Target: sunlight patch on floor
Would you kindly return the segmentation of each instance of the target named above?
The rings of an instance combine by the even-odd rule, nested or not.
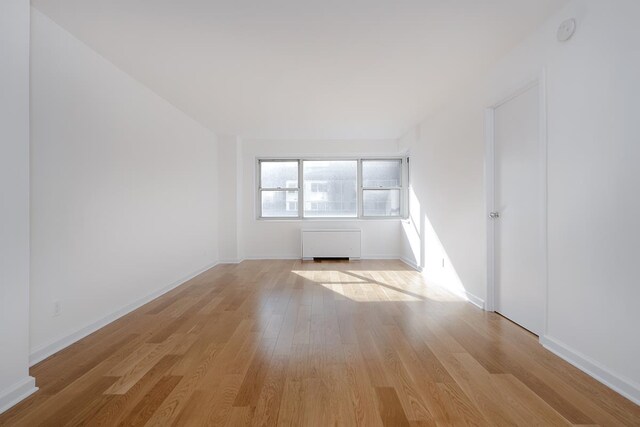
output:
[[[405,301],[421,301],[424,299],[411,295],[396,291],[392,291],[381,289],[379,285],[368,283],[351,284],[335,283],[318,283],[325,288],[356,302],[382,302]]]
[[[425,283],[423,278],[420,274],[409,271],[402,271],[401,274],[406,277],[398,278],[398,271],[374,270],[335,270],[295,270],[291,272],[334,292],[341,297],[358,302],[418,302],[427,300],[442,302],[460,302],[461,298],[438,286],[430,286]],[[385,280],[385,277],[394,277],[393,281]]]

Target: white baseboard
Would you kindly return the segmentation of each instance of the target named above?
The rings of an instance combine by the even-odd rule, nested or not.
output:
[[[422,267],[418,266],[417,263],[410,259],[402,256],[398,258],[398,259],[414,269],[415,270],[419,272],[421,272],[423,271]]]
[[[236,258],[234,259],[221,259],[219,262],[219,264],[238,264],[242,262],[243,260],[244,259]]]
[[[453,290],[443,286],[436,284],[436,286],[440,286],[443,289],[449,292],[466,300],[472,304],[483,310],[485,309],[485,301],[477,296],[465,290]]]
[[[477,296],[465,290],[464,292],[464,296],[466,297],[469,302],[483,310],[485,309],[485,301]]]
[[[35,377],[28,376],[4,390],[0,391],[0,414],[12,407],[38,390],[38,387],[35,386]]]
[[[473,294],[465,290],[458,290],[458,291],[450,289],[437,283],[433,284],[455,295],[467,300],[467,301],[483,310],[485,309],[485,301]],[[399,259],[406,264],[414,269],[419,272],[423,272],[423,268],[422,268],[415,264],[415,262],[405,257],[400,257]]]
[[[275,255],[254,255],[250,256],[246,256],[240,261],[249,260],[293,260],[302,259],[301,255],[285,255],[281,256]]]
[[[212,268],[219,264],[219,262],[214,262],[203,267],[176,281],[165,287],[155,291],[88,325],[67,336],[57,339],[32,351],[29,358],[29,364],[32,366],[85,337],[123,316],[157,298],[207,270]]]
[[[399,260],[401,257],[398,255],[383,255],[371,254],[367,254],[365,255],[361,255],[360,260]]]
[[[581,370],[595,379],[640,406],[640,384],[615,373],[589,357],[575,350],[556,339],[548,336],[541,336],[540,343],[547,349],[577,368]]]

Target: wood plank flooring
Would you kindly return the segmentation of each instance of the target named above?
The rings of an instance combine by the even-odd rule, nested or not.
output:
[[[101,425],[218,426],[267,425],[315,426],[546,425],[640,425],[640,408],[545,350],[531,334],[498,315],[485,312],[425,282],[422,276],[398,261],[314,262],[286,261],[246,261],[238,265],[219,265],[31,368],[41,390],[0,417],[0,425],[21,426]]]

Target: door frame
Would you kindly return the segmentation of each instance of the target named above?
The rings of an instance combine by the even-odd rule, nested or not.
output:
[[[544,325],[540,338],[547,334],[548,282],[547,211],[547,117],[546,94],[546,70],[542,69],[537,75],[530,77],[496,102],[485,108],[485,179],[487,239],[487,275],[485,311],[496,311],[495,298],[496,294],[495,271],[496,256],[495,249],[495,220],[488,217],[490,212],[495,210],[495,110],[502,105],[512,100],[537,85],[538,89],[539,111],[539,147],[538,184],[541,197],[540,210],[540,227],[539,231],[541,236],[539,249],[542,261],[543,295]]]

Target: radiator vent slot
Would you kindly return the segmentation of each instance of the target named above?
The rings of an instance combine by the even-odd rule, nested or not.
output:
[[[314,257],[313,260],[315,262],[332,262],[349,261],[349,257]]]

